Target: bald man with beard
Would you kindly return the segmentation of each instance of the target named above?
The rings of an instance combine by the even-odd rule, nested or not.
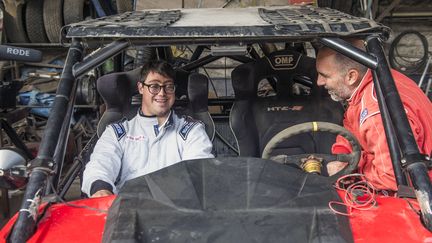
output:
[[[378,190],[389,190],[396,191],[397,187],[389,150],[377,98],[374,87],[372,73],[370,69],[327,47],[323,47],[318,52],[316,63],[318,74],[317,84],[326,88],[334,101],[346,101],[347,106],[343,122],[344,127],[352,133],[360,142],[362,149],[362,153],[357,172],[364,174],[370,183]],[[416,84],[413,80],[394,70],[390,70],[392,74],[420,152],[425,155],[431,156],[432,150],[432,104],[428,98]],[[348,142],[339,135],[332,149],[332,153],[351,153],[351,148]],[[330,176],[345,168],[346,163],[338,161],[328,162],[327,168]],[[361,49],[365,49],[363,40],[352,39],[347,41]]]

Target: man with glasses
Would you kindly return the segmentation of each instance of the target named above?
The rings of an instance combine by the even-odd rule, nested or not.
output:
[[[116,194],[126,181],[158,170],[184,160],[203,158],[212,158],[212,144],[207,135],[204,126],[201,122],[188,117],[180,117],[171,109],[175,100],[175,94],[174,71],[168,63],[161,61],[147,63],[141,70],[141,81],[137,83],[139,93],[142,95],[142,104],[135,117],[130,120],[125,120],[109,125],[97,142],[89,162],[84,170],[82,191],[92,197],[98,197]]]

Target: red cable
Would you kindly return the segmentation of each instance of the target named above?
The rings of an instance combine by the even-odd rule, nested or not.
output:
[[[337,180],[335,184],[335,188],[344,192],[344,202],[332,201],[329,202],[329,208],[335,213],[340,215],[351,216],[353,209],[362,210],[368,210],[376,205],[375,195],[376,197],[376,191],[372,185],[367,181],[366,177],[362,174],[350,174],[341,177]],[[342,205],[347,207],[347,213],[338,210],[334,208],[334,205]],[[351,183],[344,189],[344,185],[347,185],[347,182]]]

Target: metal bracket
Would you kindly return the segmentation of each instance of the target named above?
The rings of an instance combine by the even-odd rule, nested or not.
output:
[[[30,172],[36,168],[47,171],[49,174],[53,174],[54,172],[53,167],[54,169],[54,163],[52,158],[48,159],[48,158],[43,159],[39,158],[35,158],[29,162],[27,168]]]

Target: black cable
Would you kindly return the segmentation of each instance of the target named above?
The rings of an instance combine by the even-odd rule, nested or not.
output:
[[[401,33],[395,38],[391,44],[389,52],[389,60],[391,67],[397,70],[406,74],[410,74],[417,73],[424,68],[425,64],[427,63],[429,50],[428,49],[429,45],[427,40],[425,36],[420,33],[420,32],[412,30],[408,30]],[[423,50],[423,56],[419,60],[413,61],[401,56],[398,51],[397,47],[402,38],[407,35],[413,35],[417,36],[420,40],[422,44]],[[402,60],[405,64],[400,63],[397,59]]]

